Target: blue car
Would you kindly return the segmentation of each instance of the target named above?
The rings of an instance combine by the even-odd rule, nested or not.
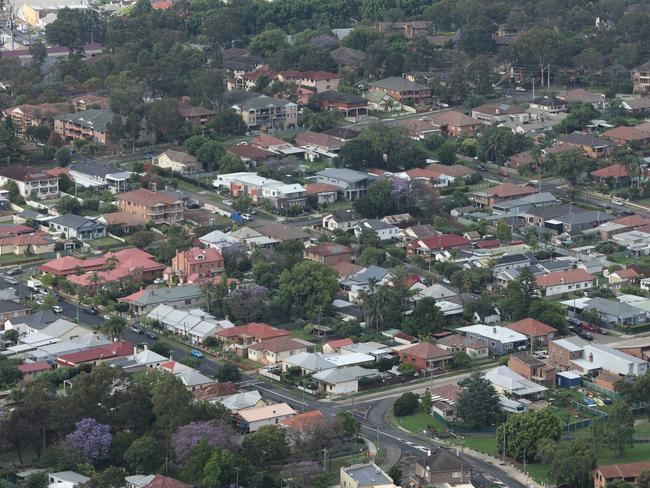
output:
[[[191,354],[194,357],[201,359],[204,357],[204,354],[201,352],[195,349],[192,349]]]

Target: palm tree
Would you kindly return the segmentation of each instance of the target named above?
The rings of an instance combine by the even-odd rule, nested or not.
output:
[[[105,267],[108,271],[109,270],[115,269],[118,263],[118,261],[116,257],[115,256],[111,256],[106,259],[105,263]]]
[[[125,328],[127,323],[125,319],[121,317],[111,317],[105,324],[103,327],[104,332],[110,335],[112,340],[119,339],[121,334]]]
[[[210,280],[206,280],[199,285],[203,299],[205,300],[207,312],[210,313],[211,305],[214,299],[215,291],[215,287],[214,283]]]
[[[100,277],[99,277],[97,272],[95,271],[93,271],[89,278],[89,281],[92,285],[95,290],[97,289],[97,286],[100,281]]]
[[[84,273],[84,270],[80,267],[82,266],[76,265],[74,268],[74,272],[76,275],[80,275]]]

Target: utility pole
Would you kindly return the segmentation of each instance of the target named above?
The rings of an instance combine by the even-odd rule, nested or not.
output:
[[[323,470],[326,471],[327,469],[327,448],[324,448],[323,451]]]
[[[241,468],[237,467],[235,467],[236,473],[236,488],[239,488],[239,472]]]

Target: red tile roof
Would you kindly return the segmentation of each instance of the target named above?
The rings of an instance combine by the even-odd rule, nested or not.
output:
[[[640,140],[646,140],[650,136],[646,133],[632,127],[620,126],[607,131],[603,134],[604,136],[612,139],[625,141]]]
[[[25,374],[48,370],[51,369],[51,365],[45,361],[40,362],[26,363],[18,365],[17,368],[21,373]]]
[[[303,146],[317,146],[332,149],[339,149],[346,143],[332,136],[322,133],[311,132],[309,131],[299,134],[295,139],[296,145]]]
[[[538,190],[529,186],[523,186],[515,185],[511,183],[503,183],[485,190],[485,192],[499,198],[532,195],[531,194],[537,193]]]
[[[364,269],[363,267],[353,263],[345,261],[343,261],[336,264],[329,266],[337,273],[339,277],[345,277],[356,273]]]
[[[497,239],[491,239],[487,240],[482,240],[477,242],[476,245],[479,249],[486,249],[499,247],[501,245],[501,241]]]
[[[344,339],[339,339],[330,341],[325,344],[334,350],[338,349],[342,347],[350,345],[354,343],[352,339],[348,338],[342,338]]]
[[[431,343],[427,342],[421,342],[408,348],[401,350],[401,354],[402,353],[406,355],[424,359],[433,359],[447,357],[451,357],[451,353]]]
[[[458,127],[480,125],[481,122],[460,112],[452,111],[448,111],[432,115],[430,118],[436,125],[449,125]]]
[[[421,248],[425,248],[431,250],[441,250],[468,245],[470,241],[463,237],[452,234],[443,234],[441,235],[432,236],[409,242],[410,243],[406,246],[414,249]]]
[[[544,288],[564,284],[574,284],[582,282],[592,281],[596,279],[596,277],[584,270],[580,269],[572,269],[574,270],[552,272],[542,276],[538,276],[536,279],[538,285]]]
[[[217,249],[213,248],[201,248],[195,247],[193,248],[178,254],[181,256],[185,256],[189,264],[204,263],[222,263],[224,259]],[[204,256],[200,259],[199,256]]]
[[[506,327],[529,337],[531,336],[536,337],[544,337],[557,331],[558,330],[535,319],[527,318],[514,323],[506,325]]]
[[[650,470],[650,461],[641,462],[621,464],[617,464],[600,466],[593,471],[596,472],[600,472],[604,478],[610,479],[623,478],[635,478],[644,471]]]
[[[459,385],[455,384],[450,384],[448,385],[444,385],[428,390],[432,397],[440,397],[449,401],[456,401],[458,398],[462,389]]]
[[[277,337],[286,336],[290,335],[290,332],[286,330],[276,328],[264,323],[254,323],[254,322],[246,325],[225,329],[218,331],[217,335],[224,338],[229,338],[241,336],[246,337],[252,337],[258,340],[265,340]]]
[[[640,276],[633,268],[627,268],[625,269],[619,270],[612,273],[612,274],[616,274],[618,276],[623,279],[628,278],[634,278]]]
[[[290,351],[300,349],[306,349],[305,345],[287,336],[282,336],[278,337],[275,337],[271,339],[265,340],[253,345],[249,346],[249,349],[267,351],[275,353]]]
[[[314,183],[310,184],[306,184],[305,186],[307,194],[312,195],[316,195],[320,193],[334,193],[338,191],[338,188],[332,185],[324,183]]]
[[[623,165],[619,164],[614,164],[591,172],[591,175],[598,178],[622,178],[630,176],[627,171]]]
[[[238,390],[233,382],[224,382],[222,383],[212,383],[205,387],[198,390],[193,391],[192,393],[195,398],[202,400],[208,400],[216,398],[223,397],[231,395],[238,393]]]
[[[633,227],[636,227],[645,225],[650,224],[650,219],[641,216],[636,214],[615,219],[611,223],[622,225]]]
[[[330,256],[335,256],[347,254],[352,254],[355,252],[351,247],[340,244],[333,242],[327,242],[308,247],[304,250],[306,255],[314,255],[323,257]]]
[[[301,430],[314,428],[324,424],[326,420],[325,417],[320,410],[314,410],[302,413],[301,413],[289,418],[284,419],[279,422],[282,425],[286,427],[292,427]]]
[[[252,160],[261,159],[265,159],[279,156],[278,154],[257,146],[243,144],[240,145],[236,145],[230,146],[226,148],[226,152],[237,155],[243,159],[248,159]]]
[[[192,485],[187,484],[173,478],[157,474],[152,481],[148,484],[141,487],[142,488],[192,488]]]
[[[48,174],[43,170],[33,167],[16,165],[18,166],[9,166],[0,169],[0,175],[13,180],[25,182],[30,181],[35,181],[52,179],[53,177]]]
[[[116,195],[116,199],[126,201],[140,206],[151,207],[158,204],[165,204],[170,205],[180,201],[179,199],[173,196],[167,195],[147,189],[141,188],[132,191]]]
[[[426,179],[435,180],[441,177],[443,173],[433,170],[429,169],[417,168],[412,168],[404,173],[411,179]]]
[[[470,175],[476,172],[470,168],[463,165],[457,164],[449,166],[436,163],[432,163],[427,166],[427,169],[433,170],[452,177],[462,177]]]

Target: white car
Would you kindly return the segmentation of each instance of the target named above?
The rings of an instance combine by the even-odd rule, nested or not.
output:
[[[157,285],[162,284],[165,282],[164,278],[157,278],[152,282]]]
[[[221,202],[225,205],[232,206],[233,204],[233,202],[231,200],[225,199]]]
[[[102,316],[103,319],[108,321],[109,320],[112,318],[111,315],[106,314]]]
[[[6,276],[3,278],[5,282],[12,285],[16,285],[18,283],[16,279],[8,276]]]
[[[62,313],[63,311],[62,307],[57,305],[56,305],[52,307],[52,310],[56,313]]]
[[[246,214],[241,214],[241,216],[244,220],[248,221],[252,221],[253,219],[253,218],[251,214],[245,213]]]

